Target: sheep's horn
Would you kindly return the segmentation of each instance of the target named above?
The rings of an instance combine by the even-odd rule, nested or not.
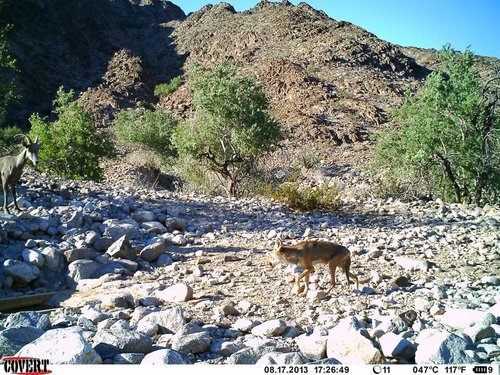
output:
[[[31,139],[25,134],[19,133],[21,134],[17,134],[13,136],[13,139],[16,139],[21,137],[22,138],[25,140],[29,141],[31,144]]]

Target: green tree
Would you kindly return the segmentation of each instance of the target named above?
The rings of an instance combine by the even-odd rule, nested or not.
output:
[[[15,88],[13,76],[13,72],[15,71],[15,60],[10,56],[6,35],[10,27],[8,26],[0,29],[0,124],[3,123],[5,115],[5,107],[15,99]],[[3,1],[0,0],[0,11],[3,6]]]
[[[442,70],[432,73],[418,93],[414,95],[407,95],[404,103],[401,108],[393,113],[393,127],[386,127],[381,131],[375,151],[374,166],[378,170],[382,167],[389,167],[385,178],[391,178],[401,186],[404,181],[408,187],[422,186],[424,182],[433,196],[439,196],[448,201],[479,204],[498,201],[500,194],[500,121],[497,103],[499,95],[498,78],[483,83],[474,65],[475,55],[467,49],[464,53],[458,53],[449,46],[445,46],[438,56],[442,64]]]
[[[54,101],[54,113],[58,118],[52,123],[36,114],[30,117],[31,128],[30,135],[32,139],[38,136],[42,146],[39,151],[40,165],[41,169],[60,177],[81,180],[93,180],[100,181],[104,174],[98,162],[103,158],[116,156],[116,151],[113,143],[107,133],[97,131],[94,126],[94,119],[92,115],[86,112],[83,108],[75,99],[74,91],[65,92],[62,86],[57,93],[57,97]]]
[[[172,144],[172,133],[177,126],[178,122],[173,115],[158,107],[155,111],[142,108],[123,111],[118,114],[114,122],[114,130],[117,138],[123,141],[136,144],[153,153],[156,163],[160,168],[171,165],[173,158],[177,155],[175,149]]]
[[[179,125],[174,135],[173,139],[183,163],[190,166],[189,174],[194,171],[190,168],[197,165],[201,170],[213,172],[224,181],[223,185],[229,195],[236,196],[241,195],[240,183],[246,177],[258,158],[273,147],[282,137],[278,124],[268,113],[268,102],[262,90],[251,78],[238,76],[236,68],[222,62],[209,72],[196,62],[189,66],[189,85],[193,92],[194,115],[186,122]]]

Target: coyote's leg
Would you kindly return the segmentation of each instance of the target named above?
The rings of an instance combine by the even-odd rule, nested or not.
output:
[[[326,293],[330,293],[331,290],[336,286],[336,282],[335,277],[336,279],[335,273],[338,265],[334,258],[333,260],[332,260],[328,263],[331,277],[331,282],[332,286],[328,289]]]
[[[351,289],[349,276],[350,277],[352,277],[356,282],[356,289],[359,289],[359,282],[357,276],[350,272],[351,259],[347,259],[343,266],[344,273],[345,272],[348,284],[349,289]]]
[[[302,293],[299,294],[301,295],[307,295],[309,288],[309,282],[311,271],[312,270],[308,270],[309,272],[304,276],[305,280],[305,287]]]
[[[296,282],[297,294],[301,295],[302,293],[301,294],[300,280],[305,277],[306,277],[306,283],[305,288],[304,290],[308,289],[308,285],[309,275],[311,271],[310,269],[305,269],[301,274],[296,277]]]

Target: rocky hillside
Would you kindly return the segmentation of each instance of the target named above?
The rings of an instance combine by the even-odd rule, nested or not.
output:
[[[428,71],[403,53],[401,49],[350,23],[331,19],[325,13],[315,10],[305,3],[294,6],[287,2],[277,3],[263,1],[249,11],[238,13],[228,4],[209,5],[190,15],[182,22],[177,23],[172,34],[179,55],[189,55],[186,64],[193,58],[209,66],[222,60],[226,60],[240,68],[242,73],[254,76],[263,86],[270,100],[273,114],[280,119],[287,133],[292,140],[308,141],[329,140],[336,145],[366,140],[367,134],[388,120],[388,112],[400,104],[403,92],[407,89],[415,89]],[[186,92],[181,90],[161,105],[182,115],[188,109]]]
[[[495,207],[448,205],[441,202],[407,203],[390,200],[344,201],[344,210],[334,213],[296,214],[275,203],[256,199],[237,200],[58,180],[30,173],[26,174],[19,204],[26,209],[18,216],[0,214],[0,298],[13,298],[34,293],[57,292],[43,307],[51,310],[0,314],[0,357],[13,356],[50,358],[51,363],[193,363],[326,364],[401,363],[434,364],[498,363],[500,359],[500,268],[500,211]],[[326,267],[317,264],[308,295],[298,297],[291,281],[300,270],[295,267],[266,267],[266,256],[280,232],[287,243],[315,239],[331,240],[348,246],[352,254],[352,272],[357,275],[361,284],[347,287],[344,273],[337,271],[337,286],[327,295],[331,279]],[[1,299],[0,310],[7,303]]]
[[[19,70],[18,85],[22,99],[8,114],[11,119],[24,122],[32,112],[49,113],[57,88],[62,85],[79,93],[108,81],[110,73],[105,74],[110,67],[112,71],[114,66],[110,61],[114,54],[121,50],[127,50],[144,64],[150,76],[157,80],[167,80],[177,75],[182,64],[182,58],[175,53],[170,37],[172,29],[164,25],[167,21],[184,19],[185,15],[181,9],[170,2],[161,0],[141,1],[118,0],[114,1],[88,0],[76,1],[54,0],[6,0],[0,16],[0,25],[10,24],[14,26],[9,33],[9,44]],[[120,70],[134,69],[134,60],[128,68],[122,58],[117,61],[121,64]],[[136,94],[133,91],[125,94],[118,91],[116,100]],[[103,96],[101,107],[109,101],[109,97]],[[123,103],[125,109],[129,103]]]

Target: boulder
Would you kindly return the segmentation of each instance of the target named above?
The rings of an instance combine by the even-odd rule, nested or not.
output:
[[[109,358],[114,356],[119,353],[147,353],[151,350],[153,342],[149,336],[143,333],[122,329],[100,329],[93,338],[94,348],[103,358]]]
[[[160,333],[165,333],[176,332],[184,326],[186,322],[185,314],[183,309],[179,307],[173,307],[168,309],[151,313],[147,315],[140,319],[137,325],[139,331],[142,324],[146,324],[153,323],[157,324],[160,328]]]
[[[158,257],[166,251],[166,247],[165,243],[162,238],[162,241],[156,242],[149,245],[145,247],[141,250],[140,255],[143,259],[149,262],[152,262],[158,259]]]
[[[440,331],[433,329],[424,329],[419,334],[416,341],[418,345],[415,356],[415,363],[419,365],[436,364],[471,364],[475,362],[464,352],[469,348],[467,341],[455,334],[444,331]]]
[[[0,357],[5,357],[12,356],[21,349],[21,348],[40,337],[44,332],[43,330],[37,328],[31,327],[18,327],[16,328],[10,328],[0,331]]]
[[[268,337],[277,336],[283,333],[287,327],[286,321],[278,319],[267,321],[254,327],[251,331],[252,334],[258,336],[263,336]]]
[[[416,346],[406,339],[392,332],[387,332],[379,338],[379,342],[382,349],[383,354],[387,357],[392,358],[404,359],[409,361],[415,358]]]
[[[207,331],[197,332],[185,335],[175,335],[172,340],[171,345],[172,349],[183,353],[190,354],[196,354],[204,352],[209,348],[211,342],[211,338]]]
[[[76,260],[69,264],[68,269],[68,276],[76,282],[78,282],[83,279],[87,279],[96,278],[100,276],[100,272],[101,265],[95,261],[87,259],[79,259],[81,260]]]
[[[106,254],[113,258],[122,258],[126,259],[133,260],[137,257],[138,253],[137,249],[133,248],[125,234],[118,239],[110,246],[106,252]]]
[[[33,311],[23,311],[9,314],[5,322],[6,328],[11,328],[30,327],[40,329],[44,331],[48,329],[50,325],[50,320],[48,314],[44,314],[39,312]]]
[[[157,350],[147,354],[141,362],[141,364],[148,365],[155,365],[176,364],[190,364],[190,360],[180,353],[174,350],[170,349],[160,349],[162,350]]]
[[[41,336],[29,344],[25,346],[14,355],[20,357],[48,358],[52,364],[101,364],[102,360],[98,353],[93,349],[91,345],[84,337],[82,328],[77,327],[71,327],[69,328],[55,329],[47,331]]]
[[[183,302],[191,300],[193,297],[193,289],[188,285],[183,283],[179,283],[171,286],[161,291],[156,291],[156,297],[166,302]]]
[[[496,323],[496,317],[492,314],[488,312],[470,309],[447,309],[444,314],[438,317],[438,320],[444,325],[454,329],[463,329],[470,326],[475,325],[473,324],[490,325]]]
[[[39,276],[40,272],[39,268],[33,264],[27,262],[23,262],[9,259],[4,262],[4,271],[7,276],[11,276],[14,280],[16,282],[23,284],[27,284],[34,280]]]
[[[303,335],[299,336],[295,339],[298,346],[301,352],[308,358],[312,360],[317,360],[321,359],[326,358],[327,343],[328,337],[326,336],[321,336],[317,334],[309,335]]]
[[[348,317],[340,321],[334,328],[329,331],[327,345],[327,356],[338,360],[343,364],[379,364],[386,363],[385,359],[382,353],[369,336],[368,332],[364,329],[356,318],[352,317]]]

